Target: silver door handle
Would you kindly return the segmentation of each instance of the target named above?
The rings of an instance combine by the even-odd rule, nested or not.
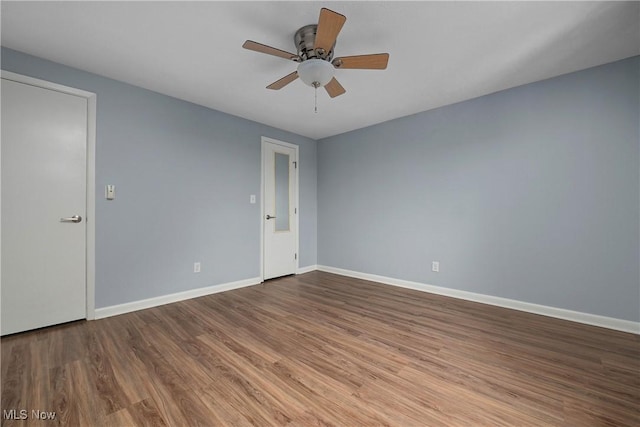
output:
[[[271,219],[275,219],[276,217],[277,216],[272,216],[267,214],[266,217],[267,220]]]
[[[82,221],[82,217],[78,215],[75,215],[71,217],[66,217],[60,218],[60,222],[69,222],[78,223]]]

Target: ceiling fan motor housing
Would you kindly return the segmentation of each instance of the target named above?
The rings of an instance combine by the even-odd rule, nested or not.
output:
[[[294,36],[294,41],[298,54],[304,61],[310,59],[321,59],[330,62],[333,57],[335,46],[335,41],[329,52],[325,52],[324,49],[314,49],[317,29],[317,24],[310,24],[312,25],[307,25],[297,30]]]

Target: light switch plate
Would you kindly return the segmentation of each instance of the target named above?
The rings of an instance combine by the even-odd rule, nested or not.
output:
[[[115,185],[106,185],[105,190],[105,198],[108,200],[114,200],[115,198]]]
[[[255,204],[256,202],[256,195],[250,195],[250,202],[251,204]]]

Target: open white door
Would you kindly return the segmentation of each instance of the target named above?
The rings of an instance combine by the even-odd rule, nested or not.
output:
[[[86,278],[87,238],[87,163],[89,99],[83,97],[2,78],[1,185],[1,269],[1,334],[4,335],[80,319],[87,318]]]
[[[263,162],[263,233],[263,280],[296,273],[298,262],[297,257],[298,235],[297,205],[298,171],[298,147],[287,143],[263,138],[262,142]]]

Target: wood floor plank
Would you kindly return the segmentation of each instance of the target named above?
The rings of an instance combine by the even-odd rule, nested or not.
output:
[[[17,409],[56,411],[56,418],[46,425],[75,426],[344,426],[592,426],[640,426],[640,336],[491,306],[319,272],[285,277],[254,286],[90,322],[81,321],[1,338],[2,410]],[[2,419],[1,426],[44,425],[42,421]]]
[[[133,421],[131,424],[146,427],[160,427],[167,426],[167,422],[162,416],[155,403],[152,399],[143,399],[127,409]]]
[[[69,368],[69,373],[66,385],[69,390],[69,399],[67,407],[69,411],[67,417],[68,425],[92,425],[105,424],[109,414],[105,410],[111,409],[102,404],[106,401],[112,401],[118,398],[114,396],[107,396],[101,395],[102,391],[98,389],[97,385],[101,380],[95,377],[96,372],[92,367],[92,362],[87,359],[83,360],[77,360],[65,365]],[[59,408],[54,407],[50,410],[58,412]]]
[[[97,391],[97,395],[102,405],[105,414],[110,414],[125,408],[131,404],[126,397],[121,385],[118,382],[113,370],[113,364],[116,360],[109,357],[105,349],[107,346],[108,342],[101,339],[103,337],[96,331],[92,331],[91,335],[87,343],[89,351],[88,361],[89,360],[88,368],[91,370],[90,379]],[[86,391],[91,392],[94,390],[90,388]]]
[[[130,413],[127,409],[122,409],[112,413],[105,417],[103,425],[106,427],[120,427],[133,425],[137,422],[133,418]]]
[[[29,341],[24,341],[20,343],[1,347],[3,352],[1,361],[3,366],[2,389],[1,401],[3,410],[21,410],[29,404],[24,400],[28,383],[30,359],[31,353],[27,350],[29,346]]]

